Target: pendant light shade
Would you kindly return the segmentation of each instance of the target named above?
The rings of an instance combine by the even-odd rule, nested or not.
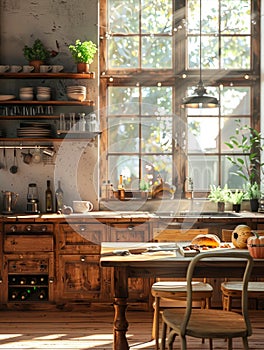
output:
[[[200,41],[200,79],[196,89],[195,90],[195,95],[188,97],[183,98],[182,101],[181,107],[184,108],[215,108],[219,106],[219,102],[215,97],[206,95],[207,92],[202,80],[202,35],[201,37],[202,31],[202,19],[201,12],[202,8],[201,4],[201,0],[200,1],[200,31],[199,35]]]

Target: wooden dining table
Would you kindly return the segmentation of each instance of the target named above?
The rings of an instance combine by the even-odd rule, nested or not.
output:
[[[128,284],[128,279],[135,277],[147,278],[164,277],[170,278],[173,277],[185,277],[189,263],[193,257],[183,256],[175,243],[156,243],[122,242],[101,242],[101,256],[100,261],[101,267],[110,267],[114,269],[114,307],[115,311],[114,322],[114,337],[113,350],[128,350],[129,347],[126,335],[128,328],[128,323],[126,317],[127,300],[129,295]],[[215,259],[206,259],[199,262],[195,271],[195,277],[205,277],[222,278],[229,277],[242,278],[245,265],[245,261],[239,261],[229,258],[219,260]],[[264,277],[264,259],[254,260],[254,265],[252,273],[252,277]],[[223,250],[230,248],[223,248]]]

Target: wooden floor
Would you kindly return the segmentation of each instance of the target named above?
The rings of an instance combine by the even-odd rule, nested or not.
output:
[[[88,349],[101,350],[108,350],[112,349],[113,339],[112,331],[113,313],[111,308],[104,309],[100,308],[97,312],[94,307],[90,309],[86,308],[73,311],[0,311],[0,349],[8,349],[24,350],[22,349],[39,350],[45,349],[54,350],[58,349],[71,350],[84,350]],[[154,349],[154,343],[151,339],[152,313],[148,312],[131,310],[127,312],[127,318],[130,324],[127,336],[131,350],[140,349]],[[253,334],[249,339],[249,345],[251,350],[257,349],[264,350],[264,311],[251,312],[251,319],[253,327]],[[198,340],[188,338],[188,349],[193,350],[210,349],[207,341],[203,344]],[[221,349],[227,349],[227,343],[222,340],[214,340],[214,350]],[[233,348],[237,350],[242,349],[242,341],[239,339],[234,342]],[[174,348],[179,350],[179,346],[176,340]]]

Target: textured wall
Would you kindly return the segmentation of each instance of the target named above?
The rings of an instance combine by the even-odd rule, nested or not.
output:
[[[27,63],[23,55],[23,48],[25,44],[31,46],[35,39],[40,38],[48,48],[58,51],[58,55],[49,62],[53,64],[62,64],[67,72],[75,72],[76,68],[67,46],[77,39],[97,41],[97,31],[98,5],[96,0],[0,0],[0,64],[18,64],[23,65]],[[26,208],[26,196],[28,183],[33,182],[37,183],[41,202],[41,208],[44,208],[44,195],[47,179],[52,180],[53,189],[57,187],[57,181],[61,180],[65,196],[65,201],[68,205],[72,205],[72,200],[79,199],[91,200],[98,209],[97,189],[98,185],[98,142],[92,144],[82,141],[69,141],[55,144],[56,156],[53,160],[45,158],[41,163],[27,165],[22,162],[21,151],[17,152],[19,169],[17,174],[11,174],[9,169],[13,161],[13,150],[6,150],[7,169],[0,169],[0,190],[9,190],[19,193],[19,199],[16,210],[24,212]],[[69,81],[59,80],[42,80],[27,81],[3,80],[0,86],[0,94],[17,94],[20,86],[27,86],[48,85],[52,87],[53,98],[64,100],[65,85],[69,85]],[[87,85],[89,98],[95,101],[97,106],[98,94],[98,69],[97,57],[91,66],[91,70],[96,72],[96,79],[87,81],[72,81],[73,84]],[[10,123],[0,122],[0,128],[10,128]],[[84,110],[70,108],[63,110],[67,113],[73,111],[79,112]],[[14,135],[18,125],[13,122]],[[0,149],[0,162],[3,158],[3,153]],[[1,200],[0,209],[3,207]]]

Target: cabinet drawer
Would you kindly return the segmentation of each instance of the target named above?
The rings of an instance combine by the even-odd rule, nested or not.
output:
[[[53,251],[53,236],[51,235],[6,235],[4,241],[4,251],[7,252],[38,252]]]
[[[8,258],[8,273],[48,273],[49,271],[49,260],[47,259],[13,259],[9,260]]]
[[[129,241],[140,242],[144,242],[148,241],[149,233],[149,227],[148,223],[118,223],[114,224],[110,224],[110,231],[111,241]]]
[[[101,242],[105,240],[106,234],[105,225],[101,224],[83,224],[73,224],[72,225],[66,224],[61,224],[59,228],[59,247],[61,251],[69,252],[74,253],[99,254],[100,254],[100,248]]]

